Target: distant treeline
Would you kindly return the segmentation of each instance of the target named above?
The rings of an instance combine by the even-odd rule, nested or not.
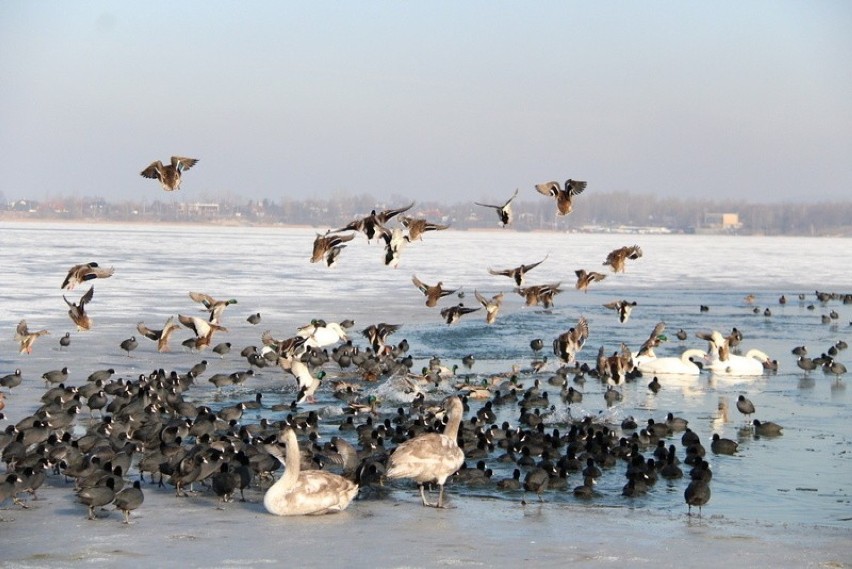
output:
[[[590,191],[575,197],[574,212],[565,217],[557,217],[554,201],[531,190],[529,196],[520,196],[513,202],[514,228],[519,231],[546,230],[602,230],[620,227],[664,227],[675,232],[716,230],[743,234],[837,236],[852,236],[852,202],[754,204],[743,201],[659,198],[654,196],[622,192],[597,193]],[[154,200],[110,202],[100,198],[53,198],[42,201],[20,200],[7,203],[3,214],[6,218],[131,221],[148,221],[309,225],[321,228],[337,228],[375,209],[396,208],[407,205],[411,199],[394,195],[388,200],[377,200],[368,195],[354,196],[340,195],[299,200],[289,199],[243,200],[236,196],[201,197],[196,200],[192,194],[182,192]],[[499,226],[495,210],[475,205],[472,201],[450,204],[428,201],[418,201],[408,214],[462,229],[487,228]],[[733,213],[739,216],[739,226],[723,228],[709,226],[711,214]],[[490,203],[501,205],[510,195],[495,197]]]

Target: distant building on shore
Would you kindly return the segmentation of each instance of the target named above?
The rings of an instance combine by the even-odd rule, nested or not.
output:
[[[694,228],[694,233],[736,233],[742,229],[743,225],[740,221],[738,213],[727,213],[705,212],[704,219],[702,224]]]

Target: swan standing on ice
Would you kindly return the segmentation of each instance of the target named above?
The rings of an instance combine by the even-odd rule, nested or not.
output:
[[[341,511],[345,509],[358,492],[358,485],[338,475],[320,470],[300,471],[300,455],[296,434],[291,428],[287,427],[282,432],[287,453],[283,457],[278,447],[269,447],[270,453],[285,465],[285,471],[279,480],[268,489],[264,497],[264,506],[268,512],[279,516],[300,515],[316,515]]]
[[[443,508],[444,485],[447,478],[458,470],[464,462],[464,451],[457,445],[457,436],[463,413],[463,405],[458,397],[453,396],[446,399],[444,403],[448,420],[443,433],[425,433],[401,443],[390,456],[386,477],[391,478],[410,478],[416,481],[420,488],[422,502],[423,506],[431,506],[426,497],[424,484],[434,482],[439,485],[439,495],[436,507]]]

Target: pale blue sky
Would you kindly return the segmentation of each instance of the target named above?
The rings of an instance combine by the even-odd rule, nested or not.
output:
[[[7,199],[73,196],[172,198],[138,173],[152,161],[178,154],[201,159],[186,175],[177,199],[194,200],[227,195],[268,198],[370,194],[380,200],[394,196],[450,202],[507,199],[518,186],[522,200],[539,199],[534,183],[571,178],[588,180],[588,192],[624,191],[661,196],[744,198],[752,202],[848,200],[852,186],[852,1],[620,2],[86,2],[5,0],[0,5],[0,191]]]

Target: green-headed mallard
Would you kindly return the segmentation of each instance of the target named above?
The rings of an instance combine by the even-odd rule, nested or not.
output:
[[[194,292],[190,291],[189,294],[190,298],[194,301],[200,303],[204,306],[204,309],[210,313],[209,321],[216,324],[220,323],[221,317],[223,312],[229,305],[238,303],[238,301],[234,298],[223,300],[218,300],[205,293],[199,292]]]

